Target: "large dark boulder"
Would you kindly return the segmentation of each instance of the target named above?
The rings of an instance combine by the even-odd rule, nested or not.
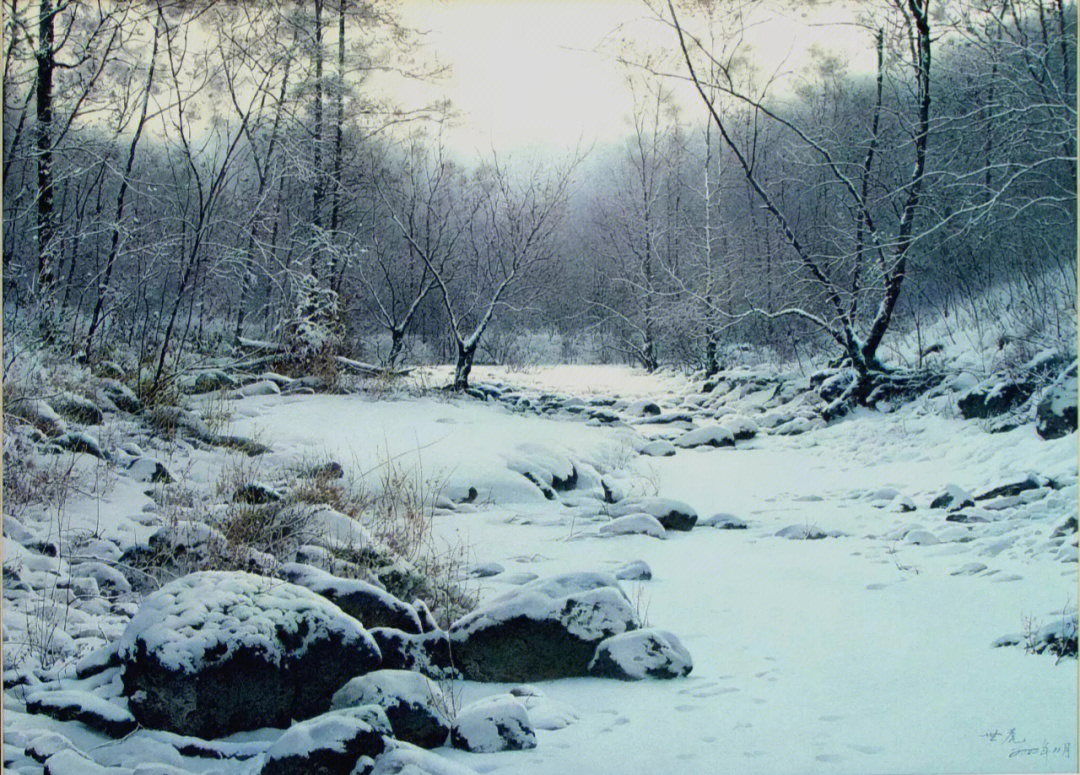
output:
[[[526,682],[586,675],[596,647],[604,638],[638,628],[639,624],[631,603],[611,575],[598,573],[571,573],[531,582],[514,591],[488,602],[453,624],[449,631],[455,664],[468,679],[481,681]]]
[[[1039,401],[1036,412],[1036,430],[1039,436],[1048,440],[1062,437],[1077,430],[1077,416],[1078,388],[1077,377],[1074,375],[1050,387]]]
[[[1026,380],[1011,380],[1000,378],[985,381],[965,392],[958,400],[958,407],[962,416],[966,419],[982,419],[996,417],[1017,408],[1030,398],[1036,387],[1034,383]]]
[[[123,683],[132,713],[141,725],[207,738],[270,726],[286,727],[292,719],[308,717],[327,710],[333,693],[351,678],[377,668],[382,660],[378,647],[359,622],[323,598],[299,586],[268,577],[242,572],[206,571],[176,579],[146,598],[120,640],[117,652],[123,667]]]

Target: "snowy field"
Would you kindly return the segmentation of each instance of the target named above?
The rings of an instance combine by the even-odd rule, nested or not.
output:
[[[567,773],[680,772],[1059,772],[1077,769],[1077,661],[992,646],[999,637],[1051,625],[1076,611],[1077,553],[1071,542],[1047,540],[1052,529],[1076,512],[1076,433],[1054,441],[1038,440],[1030,424],[998,435],[915,403],[890,414],[867,412],[797,436],[762,435],[729,449],[681,449],[671,457],[637,456],[645,437],[668,431],[663,425],[590,425],[573,416],[540,417],[473,400],[422,399],[373,401],[356,395],[246,398],[235,407],[234,431],[269,442],[278,458],[328,455],[364,474],[391,455],[454,494],[477,488],[476,503],[439,513],[435,529],[448,546],[465,546],[476,564],[497,563],[503,571],[475,583],[486,600],[524,579],[567,571],[610,571],[639,558],[652,567],[652,580],[622,584],[649,623],[678,634],[695,659],[688,678],[628,683],[588,678],[542,682],[552,714],[571,724],[538,732],[538,746],[530,751],[482,755],[441,748],[439,752],[481,772]],[[704,526],[658,539],[644,535],[600,536],[589,509],[566,495],[550,502],[519,473],[522,466],[544,454],[613,472],[631,493],[679,499],[695,507],[702,520],[720,511],[746,521],[747,529],[725,530]],[[676,377],[628,377],[626,370],[598,366],[493,375],[536,391],[658,399],[666,412],[679,402]],[[988,501],[973,511],[986,520],[961,525],[928,504],[951,483],[974,494],[1031,474],[1052,478],[1056,487]],[[464,701],[507,690],[507,685],[468,683]],[[820,540],[793,540],[775,535],[784,528],[800,537],[819,530],[831,535]],[[752,393],[731,408],[753,411],[762,398]]]

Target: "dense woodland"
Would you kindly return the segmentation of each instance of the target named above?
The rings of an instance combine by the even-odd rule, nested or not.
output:
[[[404,27],[389,4],[344,0],[245,3],[204,0],[8,0],[4,4],[3,250],[5,363],[37,345],[55,346],[88,363],[117,358],[138,366],[143,391],[154,392],[195,358],[259,341],[281,342],[307,360],[335,353],[386,366],[432,361],[457,362],[456,385],[465,386],[472,362],[634,362],[650,370],[672,363],[715,372],[746,345],[788,360],[821,353],[845,358],[860,371],[918,365],[936,343],[924,330],[931,318],[952,331],[992,332],[1002,353],[1026,356],[1047,346],[1074,351],[1076,307],[1076,5],[1062,0],[900,0],[851,3],[851,20],[874,53],[874,72],[857,72],[824,51],[794,75],[770,68],[760,52],[748,57],[742,32],[767,3],[646,3],[670,42],[664,50],[614,49],[636,98],[623,143],[584,146],[564,157],[495,154],[464,159],[440,141],[453,106],[401,106],[369,83],[379,74],[438,79],[417,31]],[[672,94],[690,88],[701,98],[690,112]]]

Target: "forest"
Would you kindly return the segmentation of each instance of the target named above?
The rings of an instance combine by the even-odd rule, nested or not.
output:
[[[182,369],[186,356],[232,349],[245,337],[299,345],[302,330],[322,338],[304,343],[382,365],[457,361],[464,386],[469,363],[636,363],[649,370],[668,364],[718,371],[730,346],[750,344],[789,357],[828,352],[872,369],[897,358],[889,336],[918,338],[928,316],[996,328],[1028,353],[1075,339],[1075,7],[1063,2],[956,2],[930,7],[857,5],[859,33],[876,53],[873,72],[853,72],[825,51],[786,79],[740,49],[740,29],[753,9],[692,5],[676,18],[660,3],[650,10],[667,26],[686,18],[685,61],[672,31],[668,51],[615,50],[635,96],[624,143],[586,145],[564,156],[486,153],[472,159],[446,148],[440,138],[452,104],[401,107],[385,89],[371,95],[365,85],[387,70],[412,78],[439,78],[439,68],[416,55],[423,38],[394,18],[393,7],[360,3],[19,3],[6,8],[4,83],[4,315],[8,335],[33,332],[90,364],[119,347],[131,348],[152,390]],[[671,92],[693,80],[702,90],[697,115],[675,102]]]

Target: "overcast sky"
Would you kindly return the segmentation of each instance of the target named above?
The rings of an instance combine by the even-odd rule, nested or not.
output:
[[[449,97],[462,115],[461,126],[449,132],[448,143],[461,153],[485,152],[490,146],[501,152],[532,148],[556,150],[609,142],[625,133],[632,100],[623,69],[612,54],[620,37],[640,45],[673,51],[676,42],[670,29],[657,24],[642,0],[402,0],[400,7],[404,22],[427,31],[427,48],[452,68],[451,74],[438,86],[393,84],[397,97],[409,105],[440,96]],[[760,68],[796,72],[805,64],[810,46],[834,49],[850,60],[853,70],[870,68],[870,33],[852,27],[823,24],[851,18],[850,6],[837,4],[814,10],[811,17],[802,5],[789,3],[788,12],[770,11],[767,22],[762,16],[747,38]],[[699,109],[694,93],[683,86],[684,117]]]

